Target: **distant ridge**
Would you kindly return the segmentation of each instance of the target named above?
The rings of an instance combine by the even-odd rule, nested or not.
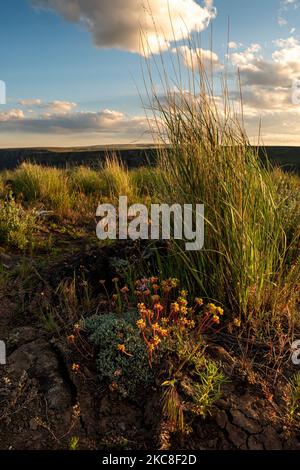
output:
[[[129,168],[133,168],[149,164],[155,166],[156,158],[156,147],[146,144],[137,146],[129,145],[107,146],[76,147],[72,148],[59,148],[54,147],[48,148],[32,148],[0,149],[0,170],[15,168],[25,161],[35,162],[39,164],[63,168],[81,165],[97,166],[103,162],[109,153],[115,152],[120,158]],[[284,170],[300,174],[300,147],[272,146],[268,146],[264,148],[259,148],[262,160],[265,152],[266,152],[272,164],[282,167]]]

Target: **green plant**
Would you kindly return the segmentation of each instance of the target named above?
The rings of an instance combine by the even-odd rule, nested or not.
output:
[[[29,210],[25,211],[14,199],[11,194],[10,194],[6,202],[0,203],[0,240],[4,243],[22,250],[26,248],[32,241],[32,237],[33,233],[36,228],[36,222],[37,218],[35,213]]]
[[[70,450],[75,451],[73,450],[78,450],[80,440],[79,437],[75,436],[73,436],[73,438],[72,436],[70,440],[70,444],[69,446]]]
[[[289,397],[287,405],[287,412],[289,420],[293,420],[300,416],[300,373],[296,373],[289,382]]]
[[[104,167],[101,172],[101,176],[105,182],[106,188],[106,194],[111,201],[119,200],[119,196],[127,196],[131,201],[135,195],[134,187],[133,187],[129,171],[121,160],[114,154],[106,158]]]
[[[289,279],[290,265],[285,264],[290,251],[283,221],[284,205],[277,197],[278,186],[268,165],[262,165],[257,151],[250,144],[239,116],[229,98],[230,94],[225,76],[221,84],[222,96],[215,96],[213,83],[207,75],[199,50],[192,43],[183,57],[179,46],[172,67],[172,81],[169,77],[166,65],[152,56],[154,66],[160,73],[164,97],[155,88],[150,62],[147,62],[149,100],[152,107],[160,141],[167,144],[159,148],[159,165],[164,183],[160,198],[166,203],[195,204],[205,204],[205,247],[202,251],[186,252],[183,242],[171,240],[167,257],[159,249],[157,255],[159,268],[165,277],[172,275],[180,278],[190,291],[200,290],[208,298],[217,299],[230,310],[238,313],[246,319],[266,313],[276,315],[282,311],[281,305],[288,302],[296,284]],[[295,258],[295,276],[300,276],[300,262]],[[190,68],[182,70],[180,63],[193,64]]]
[[[128,394],[134,397],[138,389],[149,386],[154,381],[154,372],[149,366],[147,352],[144,344],[134,320],[135,317],[133,313],[128,312],[122,316],[114,313],[106,314],[99,316],[95,316],[85,320],[84,328],[89,336],[89,341],[96,347],[97,353],[97,367],[99,380],[109,385],[124,394]]]
[[[70,175],[72,187],[77,192],[81,192],[88,196],[91,195],[99,197],[105,193],[106,187],[106,183],[100,171],[94,170],[88,167],[80,166],[72,171]]]
[[[211,414],[214,403],[220,399],[222,395],[221,388],[227,381],[217,364],[214,362],[209,360],[205,360],[205,364],[202,370],[195,371],[199,380],[199,384],[196,380],[193,384],[193,399],[194,405],[192,408],[193,413],[204,416]]]

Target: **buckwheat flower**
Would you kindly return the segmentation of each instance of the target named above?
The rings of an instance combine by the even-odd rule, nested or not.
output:
[[[142,331],[146,329],[146,322],[142,319],[141,319],[137,321],[136,324],[138,328],[138,329]]]
[[[121,291],[123,294],[127,294],[129,292],[129,288],[126,286],[124,286],[121,290]]]
[[[157,312],[161,312],[165,309],[164,308],[160,303],[158,303],[154,305],[153,309]]]
[[[71,344],[72,344],[74,343],[76,338],[75,337],[74,335],[70,335],[67,337],[67,341]]]
[[[123,344],[119,344],[118,347],[118,351],[125,355],[129,357],[130,357],[134,356],[126,351],[126,346]]]
[[[169,330],[167,329],[162,328],[160,327],[157,331],[160,336],[164,338],[166,338],[169,334]]]
[[[224,314],[224,310],[220,307],[218,307],[217,306],[216,311],[218,314],[218,315],[223,316]]]
[[[165,317],[164,317],[160,319],[162,320],[161,321],[162,325],[166,326],[167,325],[169,324],[169,319]]]
[[[77,404],[73,406],[72,411],[73,409],[73,416],[77,418],[79,418],[81,414],[81,411],[80,404],[77,403]]]
[[[155,346],[153,347],[157,347],[161,342],[161,338],[160,340],[159,336],[155,335],[157,336],[154,336],[152,344]]]
[[[73,328],[74,333],[79,334],[81,330],[81,327],[79,323],[76,323]]]
[[[171,279],[170,280],[170,284],[172,288],[174,288],[178,287],[179,283],[179,280],[177,278],[173,278]]]
[[[80,364],[73,363],[71,368],[73,372],[77,373],[78,372],[80,371]]]
[[[99,283],[103,285],[106,283],[106,280],[100,280]]]
[[[186,315],[187,315],[188,311],[187,307],[183,306],[180,308],[180,310],[181,314]]]
[[[240,328],[241,326],[241,319],[237,318],[235,318],[233,322],[236,327]]]
[[[116,277],[112,279],[112,282],[116,284],[117,283],[119,282],[119,278]]]
[[[151,284],[156,284],[158,281],[158,277],[151,277],[149,280]]]
[[[176,313],[175,314],[180,312],[180,307],[178,303],[179,302],[175,302],[171,304],[171,309],[172,313]]]
[[[196,297],[195,302],[198,306],[202,306],[204,303],[203,299],[201,298],[197,298]]]
[[[119,344],[118,347],[118,351],[122,353],[125,353],[126,351],[126,346],[123,344]]]
[[[159,290],[159,285],[155,284],[153,284],[152,287],[155,292]]]
[[[184,298],[186,298],[188,294],[189,293],[185,290],[183,290],[180,292],[180,296]]]
[[[220,318],[216,315],[214,315],[213,318],[213,323],[218,324],[220,324]]]

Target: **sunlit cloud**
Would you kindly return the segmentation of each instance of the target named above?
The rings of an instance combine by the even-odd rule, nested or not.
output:
[[[52,10],[63,16],[67,21],[82,24],[91,34],[95,45],[100,48],[115,48],[148,55],[150,47],[151,52],[155,53],[169,48],[174,38],[187,38],[192,31],[203,31],[216,16],[216,10],[213,4],[213,0],[205,0],[201,5],[194,0],[101,0],[32,0],[32,4],[37,7]],[[141,45],[141,31],[148,37],[144,42],[144,49]]]

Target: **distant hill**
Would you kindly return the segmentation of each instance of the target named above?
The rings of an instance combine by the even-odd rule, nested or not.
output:
[[[133,146],[127,145],[118,145],[117,147],[111,146],[102,146],[66,148],[34,148],[12,149],[0,149],[0,170],[16,168],[19,164],[25,161],[35,162],[39,164],[64,168],[81,165],[97,166],[103,162],[108,154],[114,152],[120,157],[129,168],[133,168],[149,164],[154,166],[156,159],[156,150],[154,146],[146,145]],[[265,150],[272,164],[282,167],[284,170],[296,172],[300,175],[300,147],[267,147],[259,149],[263,160]]]

